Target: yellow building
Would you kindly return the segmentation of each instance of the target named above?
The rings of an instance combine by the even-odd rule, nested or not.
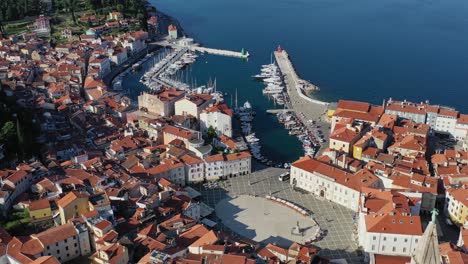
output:
[[[356,142],[353,146],[353,156],[355,159],[362,160],[362,153],[364,150],[364,149],[368,147],[370,142],[371,136],[368,134],[367,134],[364,136]]]
[[[71,191],[57,202],[59,210],[61,225],[66,224],[69,219],[76,217],[82,214],[90,211],[88,200],[89,196],[86,194],[75,191]]]
[[[52,218],[52,211],[50,205],[50,203],[48,199],[43,199],[35,201],[34,201],[30,203],[29,208],[29,215],[32,223],[51,220]]]
[[[353,151],[352,147],[359,137],[359,133],[355,131],[352,129],[345,127],[341,127],[343,128],[339,128],[332,132],[329,138],[330,140],[329,144],[329,148],[342,152],[344,152],[349,154]]]
[[[462,187],[457,189],[448,189],[446,194],[447,200],[447,212],[449,213],[450,219],[452,222],[458,225],[464,225],[467,223],[468,209],[468,190]]]

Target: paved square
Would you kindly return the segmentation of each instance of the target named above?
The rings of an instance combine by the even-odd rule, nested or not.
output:
[[[304,243],[305,241],[310,240],[314,237],[318,229],[317,225],[311,218],[300,214],[292,209],[262,197],[258,197],[243,195],[221,200],[215,207],[217,216],[222,222],[226,226],[232,230],[236,230],[237,233],[252,240],[263,243],[275,243],[280,246],[289,247],[294,242]],[[292,231],[298,225],[301,232]]]
[[[320,241],[312,243],[312,244],[321,248],[320,255],[326,256],[335,259],[344,258],[350,263],[364,263],[363,256],[360,256],[357,251],[357,243],[353,237],[353,232],[355,225],[353,218],[354,212],[339,205],[323,200],[321,200],[309,194],[293,190],[291,185],[287,182],[280,182],[277,176],[288,170],[273,168],[262,168],[249,175],[241,176],[212,184],[209,186],[202,186],[194,187],[202,193],[203,201],[215,209],[217,203],[226,198],[233,197],[237,195],[252,195],[262,197],[270,195],[290,201],[310,210],[314,219],[322,229],[328,230],[328,234]],[[222,224],[218,218],[218,224],[227,231],[231,230]]]

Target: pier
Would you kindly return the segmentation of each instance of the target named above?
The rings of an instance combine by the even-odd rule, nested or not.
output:
[[[289,99],[287,103],[288,111],[295,111],[296,115],[299,119],[306,127],[311,125],[307,122],[310,120],[317,120],[322,132],[327,140],[330,133],[329,123],[328,125],[325,115],[328,107],[328,103],[313,99],[307,96],[301,88],[301,80],[295,70],[286,51],[282,50],[283,51],[275,51],[274,53],[278,66],[279,67],[283,77]],[[328,140],[322,144],[322,148],[328,146]]]
[[[275,114],[285,112],[295,111],[294,110],[288,109],[269,109],[265,111],[269,114]]]
[[[202,47],[197,43],[184,43],[183,39],[178,41],[180,42],[179,43],[167,40],[163,40],[155,43],[157,45],[165,47],[170,47],[174,49],[183,49],[185,48],[191,51],[195,51],[197,52],[210,54],[222,56],[233,57],[237,58],[246,59],[250,56],[249,52],[239,52],[227,50]]]
[[[188,48],[193,51],[197,51],[202,53],[206,53],[210,54],[223,56],[234,57],[239,58],[246,59],[250,56],[248,52],[242,53],[244,52],[238,52],[226,50],[217,49],[201,47],[197,46],[189,46]]]
[[[304,100],[308,101],[312,103],[321,105],[328,106],[328,103],[313,99],[304,94],[306,89],[315,89],[313,88],[306,88],[309,87],[318,87],[304,80],[300,79],[293,66],[288,54],[285,50],[281,51],[275,51],[274,54],[279,67],[282,74],[285,79],[285,82],[287,89],[289,95],[294,94],[300,97]],[[306,87],[303,91],[302,87]]]

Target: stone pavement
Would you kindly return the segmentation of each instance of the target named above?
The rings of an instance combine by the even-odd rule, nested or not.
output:
[[[318,223],[322,229],[328,230],[328,234],[320,241],[312,243],[321,248],[320,254],[331,259],[337,259],[344,258],[350,263],[364,263],[363,257],[359,256],[357,250],[357,243],[353,240],[352,236],[354,225],[353,217],[355,213],[350,210],[330,202],[316,198],[312,195],[293,190],[289,182],[280,182],[277,177],[282,173],[289,170],[267,167],[254,172],[250,175],[241,176],[223,181],[204,186],[193,187],[202,192],[203,201],[214,208],[218,202],[226,198],[238,195],[256,195],[262,197],[270,195],[282,198],[288,200],[312,211],[312,216]],[[249,179],[251,183],[249,186]]]

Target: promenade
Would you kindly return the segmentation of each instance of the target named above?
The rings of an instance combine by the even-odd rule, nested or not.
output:
[[[180,38],[177,42],[166,39],[165,39],[153,43],[155,44],[164,47],[170,47],[174,49],[181,49],[186,48],[191,51],[193,51],[210,54],[222,56],[233,57],[245,59],[246,59],[251,55],[247,52],[239,52],[227,50],[217,49],[198,46],[200,45],[196,43],[189,44],[187,45],[183,44],[181,45],[179,44],[181,40]]]
[[[275,57],[284,79],[289,97],[288,108],[292,109],[298,113],[303,113],[307,119],[318,120],[322,115],[326,113],[327,109],[328,103],[319,101],[308,97],[302,93],[302,92],[297,86],[300,79],[294,69],[289,59],[286,51],[279,52],[275,50]]]
[[[328,146],[328,136],[330,132],[329,125],[326,121],[326,116],[325,115],[328,107],[328,103],[313,99],[304,94],[297,85],[301,80],[295,70],[290,60],[287,52],[283,50],[282,52],[275,51],[274,54],[278,65],[283,76],[286,87],[289,100],[285,101],[288,109],[294,111],[307,128],[311,124],[306,122],[309,120],[316,120],[321,127],[321,129],[327,140],[322,146]]]

